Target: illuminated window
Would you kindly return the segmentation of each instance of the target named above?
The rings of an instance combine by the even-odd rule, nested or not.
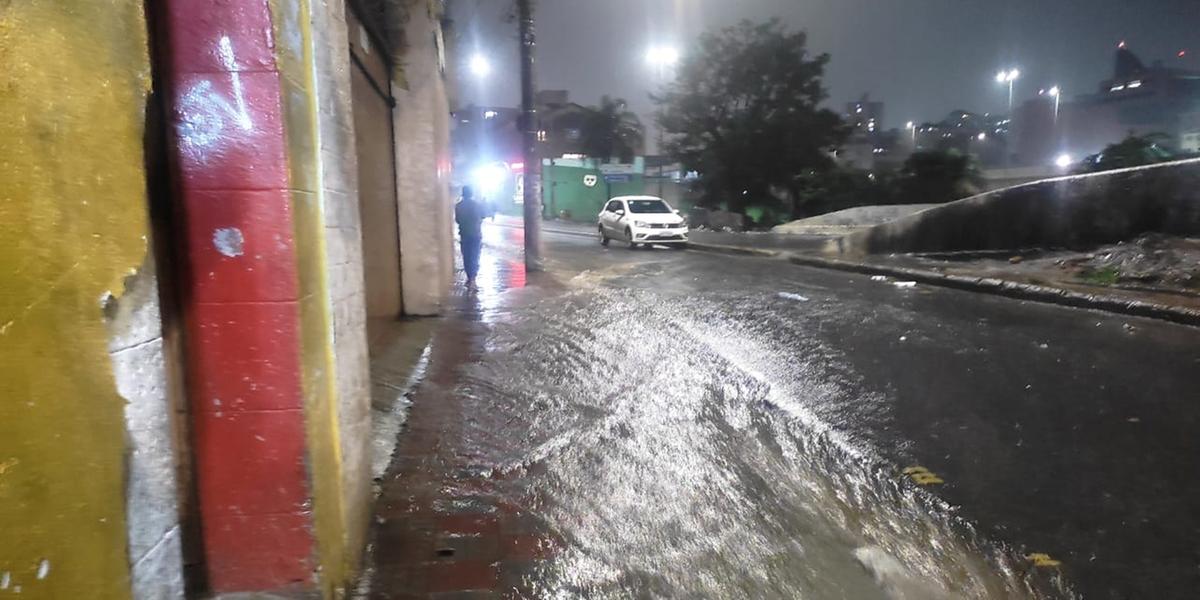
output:
[[[493,110],[489,110],[484,112],[484,118],[487,119],[494,119],[498,114],[498,112]]]
[[[547,142],[547,132],[544,130],[539,130],[537,133],[537,140],[540,142]]]

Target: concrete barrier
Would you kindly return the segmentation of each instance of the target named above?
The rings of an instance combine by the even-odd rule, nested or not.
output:
[[[790,222],[774,227],[771,232],[793,234],[846,234],[858,230],[896,220],[940,205],[938,204],[914,204],[912,205],[895,205],[861,206],[837,211]]]
[[[829,253],[850,255],[975,250],[992,250],[1043,247],[1076,248],[1128,239],[1148,230],[1179,235],[1200,235],[1200,158],[1164,164],[1046,180],[986,193],[937,207],[833,240],[826,249]]]

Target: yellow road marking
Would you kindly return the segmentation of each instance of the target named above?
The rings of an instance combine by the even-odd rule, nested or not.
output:
[[[909,476],[913,481],[919,485],[932,485],[945,483],[944,480],[924,467],[920,466],[907,467],[902,471],[905,475]]]
[[[1025,557],[1032,562],[1035,567],[1056,567],[1062,565],[1061,561],[1056,560],[1052,558],[1047,554],[1043,553],[1034,553]]]

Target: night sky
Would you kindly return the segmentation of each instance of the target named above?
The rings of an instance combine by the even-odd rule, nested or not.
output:
[[[1018,102],[1058,83],[1067,97],[1095,91],[1099,81],[1109,76],[1114,48],[1121,39],[1148,64],[1154,60],[1200,69],[1200,0],[538,0],[538,84],[540,89],[568,89],[577,103],[595,104],[603,93],[625,98],[645,118],[652,108],[647,96],[655,84],[655,74],[644,62],[645,50],[654,43],[673,43],[685,53],[700,32],[744,19],[759,20],[778,17],[791,27],[808,31],[810,49],[832,54],[826,77],[831,104],[838,107],[866,92],[886,103],[885,127],[903,127],[906,120],[938,120],[954,108],[983,112],[1004,112],[1007,104],[1006,88],[993,81],[998,69],[1014,66],[1023,72],[1017,88]],[[461,101],[517,107],[518,95],[515,24],[503,21],[511,0],[453,0],[452,12],[462,49],[476,47],[493,62],[493,73],[483,83],[469,78],[464,68]],[[1190,53],[1182,61],[1175,55],[1185,47]]]

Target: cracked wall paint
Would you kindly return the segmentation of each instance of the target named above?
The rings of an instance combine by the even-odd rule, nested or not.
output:
[[[244,236],[241,230],[237,228],[232,227],[230,228],[219,228],[214,231],[213,236],[213,244],[217,251],[227,257],[238,257],[244,255],[244,247],[245,241]]]
[[[149,230],[142,141],[146,98],[150,79],[144,12],[141,1],[29,0],[0,4],[0,108],[0,138],[6,141],[0,170],[0,278],[6,283],[0,297],[0,462],[6,466],[0,474],[0,573],[7,592],[35,598],[129,598],[131,590],[125,498],[125,401],[116,389],[109,352],[109,339],[98,297],[122,290],[124,281],[147,258]]]

